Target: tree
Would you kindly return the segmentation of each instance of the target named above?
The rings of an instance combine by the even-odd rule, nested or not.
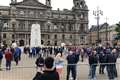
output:
[[[116,40],[120,40],[120,22],[116,24],[117,26],[115,29],[116,33],[117,31],[117,35],[115,39]]]

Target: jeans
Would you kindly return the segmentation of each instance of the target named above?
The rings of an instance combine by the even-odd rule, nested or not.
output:
[[[96,80],[96,65],[90,65],[90,73],[89,71],[90,80]]]
[[[100,64],[99,70],[99,74],[104,74],[104,72],[105,64]]]
[[[117,78],[118,76],[116,67],[116,63],[113,68],[114,77]]]
[[[11,61],[10,60],[6,60],[6,69],[9,70],[11,69]]]
[[[118,77],[117,72],[116,65],[114,64],[109,64],[111,65],[107,65],[107,69],[108,75],[109,80],[113,80]]]
[[[67,80],[69,80],[69,77],[71,71],[72,75],[73,80],[76,80],[76,65],[68,65],[67,68]]]
[[[17,65],[18,65],[19,60],[19,56],[15,57],[16,66]]]

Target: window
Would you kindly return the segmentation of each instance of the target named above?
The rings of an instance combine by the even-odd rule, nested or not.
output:
[[[65,25],[65,24],[62,23],[61,28],[62,29],[64,30],[65,28],[64,29]]]
[[[3,36],[3,38],[6,38],[6,33],[4,33]]]
[[[48,35],[48,39],[50,39],[50,35]]]
[[[15,35],[13,33],[12,35],[12,39],[15,39]]]
[[[44,38],[45,36],[45,34],[41,34],[41,37]]]
[[[54,46],[57,46],[57,41],[55,41],[54,44]]]
[[[66,19],[68,19],[68,16],[66,16]]]
[[[12,27],[15,28],[15,24],[12,24]]]
[[[83,40],[84,40],[84,37],[83,36],[79,37]]]
[[[117,38],[117,34],[113,34],[112,36],[112,40],[116,40],[114,39]]]
[[[55,25],[53,26],[54,30],[56,30],[60,27],[56,24],[58,23],[52,23]]]
[[[29,14],[32,15],[35,13],[32,11],[31,10]]]
[[[72,31],[72,24],[69,24],[68,28],[69,26],[69,31]]]
[[[19,29],[21,30],[25,30],[25,22],[24,21],[20,21],[19,24]]]
[[[63,33],[62,38],[63,39],[65,39],[65,35]]]
[[[50,30],[50,25],[48,23],[48,30]]]
[[[44,44],[44,42],[45,41],[41,40],[41,44]]]
[[[48,47],[50,45],[50,41],[48,41],[47,43]]]
[[[77,6],[79,6],[79,3],[77,1]]]
[[[80,29],[80,31],[84,32],[84,24],[81,24]]]
[[[82,36],[80,38],[81,43],[85,43],[85,38],[86,37]]]
[[[57,35],[54,35],[54,39],[57,39]]]
[[[43,12],[40,12],[40,15],[43,15]]]
[[[62,24],[61,27],[62,31],[66,30],[65,29],[64,24]]]
[[[84,14],[82,13],[81,12],[80,19],[83,19],[84,18]]]
[[[72,35],[70,35],[70,39],[72,39]]]
[[[83,2],[80,3],[80,8],[83,8]]]
[[[34,12],[33,11],[29,11],[29,15],[30,17],[34,17]]]
[[[20,11],[20,15],[24,15],[24,11]]]

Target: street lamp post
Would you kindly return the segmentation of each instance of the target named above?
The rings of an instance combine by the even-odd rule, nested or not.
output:
[[[99,27],[100,15],[103,15],[103,11],[100,10],[98,6],[97,9],[98,10],[93,11],[93,15],[96,17],[97,21],[97,42],[99,45],[100,41],[100,34],[99,33],[100,27]]]
[[[107,20],[108,18],[106,16],[106,32],[105,30],[106,34],[106,42],[108,42],[108,27]]]

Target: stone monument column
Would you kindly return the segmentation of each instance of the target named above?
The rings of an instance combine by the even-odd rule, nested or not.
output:
[[[30,43],[30,47],[41,47],[41,32],[40,25],[38,24],[32,24],[31,31],[31,36],[30,40],[31,38]]]

